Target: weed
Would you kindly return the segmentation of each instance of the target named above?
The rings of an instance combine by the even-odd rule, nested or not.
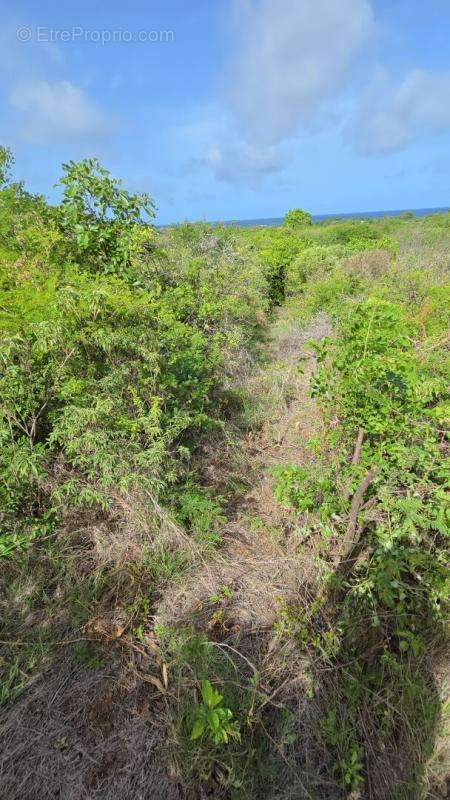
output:
[[[202,682],[201,689],[202,703],[197,706],[193,713],[193,721],[191,735],[191,740],[195,740],[205,736],[209,736],[215,744],[227,744],[230,739],[235,739],[240,740],[240,733],[236,722],[232,720],[233,714],[230,709],[222,705],[223,697],[211,684],[207,679]]]

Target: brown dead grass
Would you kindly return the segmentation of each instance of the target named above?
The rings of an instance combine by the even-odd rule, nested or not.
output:
[[[317,569],[310,556],[305,554],[296,535],[299,520],[294,511],[282,507],[274,498],[271,468],[280,463],[303,465],[311,464],[313,457],[308,447],[309,439],[316,435],[323,424],[308,388],[315,366],[314,353],[308,342],[317,341],[330,333],[330,325],[325,315],[319,315],[303,327],[294,310],[286,307],[281,310],[272,332],[268,362],[254,367],[239,376],[239,385],[260,403],[258,414],[262,424],[248,435],[246,445],[248,462],[257,464],[255,485],[241,501],[235,515],[222,530],[223,544],[219,551],[191,575],[187,583],[174,594],[172,587],[162,598],[157,613],[157,621],[165,625],[202,618],[204,626],[211,631],[211,597],[217,596],[225,586],[233,593],[220,614],[225,630],[272,627],[281,603],[292,601]],[[303,372],[298,371],[299,359],[303,359]]]
[[[45,675],[29,689],[25,695],[4,714],[0,729],[1,752],[0,765],[0,796],[12,800],[125,800],[132,797],[141,800],[177,800],[182,796],[175,776],[169,778],[161,752],[165,738],[164,730],[155,724],[158,713],[159,695],[151,685],[133,676],[131,668],[124,670],[118,663],[99,650],[106,663],[99,669],[77,664],[72,649],[63,649]]]

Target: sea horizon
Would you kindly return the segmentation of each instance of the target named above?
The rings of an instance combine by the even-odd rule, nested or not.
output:
[[[450,207],[433,207],[431,208],[408,208],[392,210],[367,211],[324,214],[311,214],[313,223],[336,219],[371,219],[387,217],[395,217],[407,213],[412,213],[416,219],[434,214],[443,213],[450,211]],[[265,218],[222,220],[217,220],[211,221],[204,219],[194,221],[190,220],[185,220],[181,222],[168,223],[157,225],[157,227],[162,228],[170,227],[183,224],[186,222],[192,224],[195,222],[205,222],[216,226],[221,225],[228,227],[274,227],[282,224],[284,217],[267,217]]]
[[[450,207],[433,207],[435,208],[404,209],[372,211],[352,212],[325,214],[311,214],[313,222],[319,222],[332,219],[370,219],[388,217],[394,217],[411,212],[417,218],[439,213],[443,213],[449,211]],[[216,221],[211,224],[219,225],[245,227],[262,226],[275,226],[280,225],[283,221],[284,217],[270,217],[263,218],[236,220]]]

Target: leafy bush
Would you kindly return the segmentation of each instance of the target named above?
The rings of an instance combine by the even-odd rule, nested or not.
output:
[[[448,359],[443,355],[448,335],[437,298],[448,290],[437,272],[415,271],[402,265],[373,274],[346,268],[345,262],[325,275],[310,274],[304,283],[300,307],[304,315],[319,309],[333,312],[336,336],[324,340],[317,353],[319,367],[311,387],[327,424],[324,451],[325,468],[282,465],[275,469],[277,498],[304,513],[327,541],[337,541],[342,561],[306,615],[294,609],[290,626],[299,645],[329,664],[332,659],[333,678],[323,680],[322,731],[334,756],[335,771],[345,790],[358,790],[365,782],[367,760],[395,754],[401,735],[412,752],[408,779],[395,785],[395,797],[419,796],[423,772],[421,762],[428,757],[440,706],[424,667],[430,649],[442,636],[448,592],[447,554],[450,523],[446,494],[450,473],[441,436],[446,423]],[[362,496],[355,510],[350,502],[362,486]],[[359,439],[358,458],[351,458]],[[349,540],[352,515],[354,528]]]
[[[278,305],[284,300],[285,292],[286,273],[293,260],[298,254],[304,246],[302,240],[290,236],[285,232],[272,234],[267,244],[260,250],[260,256],[265,267],[269,286],[269,294],[272,305]]]
[[[286,293],[288,296],[297,294],[302,290],[306,281],[313,276],[319,279],[319,273],[323,271],[325,278],[330,271],[337,268],[340,262],[349,252],[345,245],[315,245],[304,248],[289,264],[286,271]]]
[[[312,219],[311,214],[299,208],[295,208],[287,212],[284,218],[283,225],[290,228],[294,228],[306,225],[312,225]]]
[[[94,160],[65,165],[63,203],[55,212],[14,184],[0,192],[7,249],[0,263],[1,394],[0,411],[3,553],[55,524],[68,507],[92,505],[107,508],[112,494],[127,490],[171,497],[166,490],[181,480],[187,464],[177,457],[180,447],[195,447],[195,436],[215,423],[224,371],[231,368],[238,349],[247,347],[256,334],[261,316],[267,307],[267,283],[259,264],[248,259],[245,246],[224,230],[218,237],[200,228],[162,233],[161,237],[141,221],[141,213],[153,213],[149,197],[129,194]],[[220,516],[216,500],[196,499],[187,485],[182,514],[204,516],[206,501],[212,519]],[[25,251],[29,257],[25,264],[19,254]]]
[[[147,194],[133,194],[121,188],[120,181],[114,179],[106,169],[101,166],[97,159],[87,159],[80,162],[72,161],[63,165],[63,176],[58,184],[63,188],[63,197],[59,212],[59,219],[68,253],[79,265],[96,272],[111,273],[127,275],[130,269],[132,256],[136,249],[135,233],[137,225],[143,223],[143,215],[151,219],[154,215],[154,203]]]
[[[11,150],[8,148],[0,145],[0,187],[9,182],[12,167],[14,162]]]

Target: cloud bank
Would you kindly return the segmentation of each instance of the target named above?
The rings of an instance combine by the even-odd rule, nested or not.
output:
[[[376,155],[403,150],[421,135],[437,135],[450,128],[450,72],[436,73],[419,70],[413,70],[406,75],[403,80],[397,82],[384,70],[379,70],[361,100],[354,121],[350,124],[348,131],[359,151],[366,155]]]
[[[200,162],[211,170],[217,180],[257,188],[264,179],[282,170],[286,164],[285,143],[299,135],[329,123],[334,111],[333,102],[349,84],[352,67],[373,35],[376,28],[370,0],[286,0],[234,0],[231,29],[231,57],[225,69],[222,98],[230,123],[221,136],[210,137]],[[206,119],[203,127],[209,128]]]
[[[450,129],[450,74],[414,69],[396,79],[379,67],[362,87],[358,60],[363,53],[366,57],[377,28],[371,0],[234,0],[231,33],[232,56],[225,70],[223,100],[233,124],[228,128],[224,137],[209,141],[206,155],[200,162],[209,166],[217,180],[257,187],[265,178],[283,169],[287,160],[282,154],[283,144],[292,139],[298,147],[301,138],[320,130],[331,129],[361,155],[374,156],[403,150],[423,135],[437,135]],[[347,106],[346,123],[342,117],[336,125],[339,102],[345,97]]]
[[[253,188],[257,188],[266,176],[278,172],[285,166],[286,160],[283,154],[271,148],[260,148],[242,142],[211,146],[204,159],[204,163],[211,169],[218,180],[229,183],[247,185]]]
[[[91,140],[108,135],[111,122],[103,111],[89,99],[83,90],[68,81],[49,81],[41,80],[20,83],[11,90],[9,97],[11,107],[20,114],[22,134],[29,140],[35,143],[40,143]]]
[[[242,0],[235,0],[233,20],[233,38],[236,43],[235,54],[229,68],[227,97],[232,109],[242,126],[244,136],[254,143],[270,146],[296,134],[300,125],[307,126],[315,120],[323,107],[324,101],[337,93],[346,85],[353,63],[375,31],[374,17],[369,0]]]

